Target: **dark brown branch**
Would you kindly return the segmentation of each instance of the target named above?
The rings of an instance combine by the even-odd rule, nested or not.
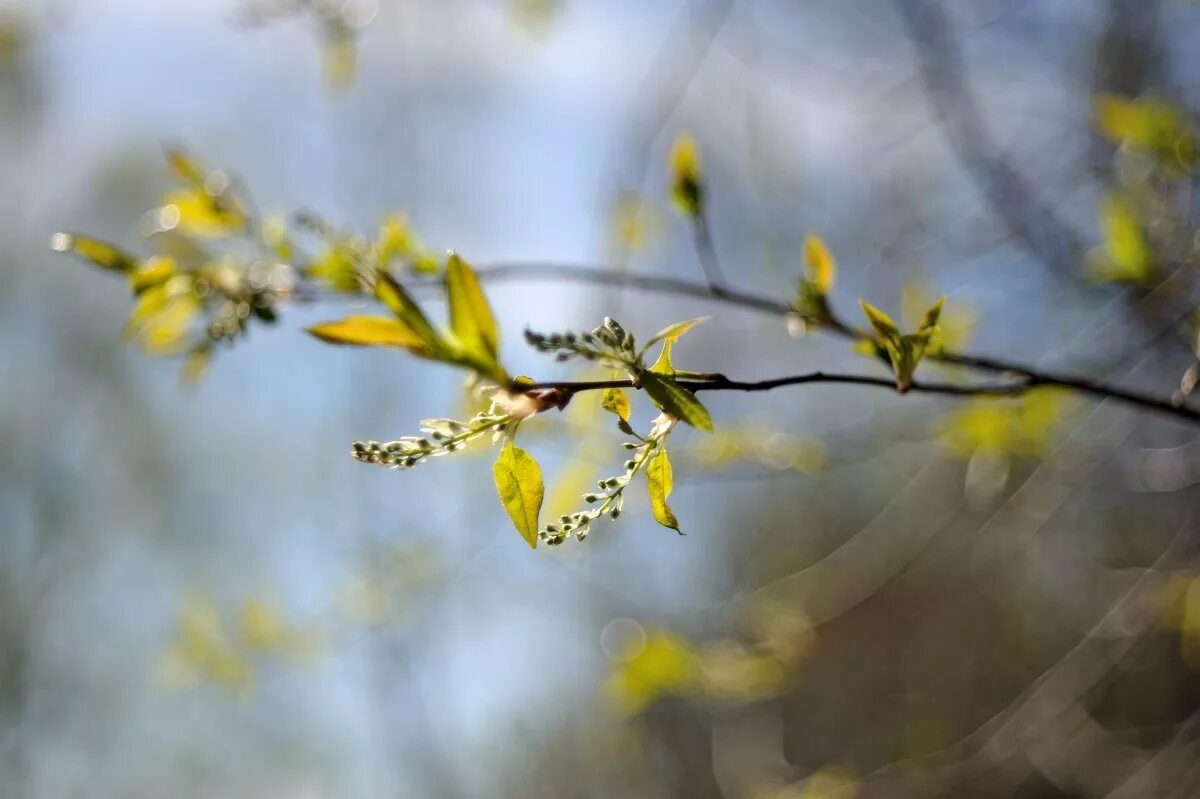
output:
[[[1200,422],[1200,411],[1175,405],[1170,401],[1147,395],[1076,380],[1066,383],[1060,381],[1046,382],[1032,376],[1024,376],[1019,382],[988,384],[966,384],[913,381],[908,392],[964,397],[997,396],[1015,396],[1041,386],[1068,387],[1104,399],[1114,399],[1151,411],[1183,419],[1195,423]],[[900,393],[893,379],[864,375],[832,373],[818,371],[757,381],[741,381],[718,375],[703,380],[681,379],[677,381],[679,385],[694,392],[719,390],[751,392],[763,392],[783,387],[812,384],[838,384],[882,388]],[[544,382],[522,387],[521,390],[551,390],[563,392],[568,396],[584,391],[638,387],[632,379],[612,379],[608,380]]]
[[[490,282],[527,279],[555,280],[634,289],[719,302],[775,316],[787,316],[795,313],[790,305],[771,298],[731,289],[664,276],[637,274],[594,266],[576,266],[561,264],[512,263],[494,265],[477,269],[480,279]],[[985,391],[964,391],[964,386],[937,384],[924,384],[921,390],[925,392],[962,395],[972,393],[994,394],[1015,393],[1037,386],[1053,386],[1075,390],[1101,400],[1110,399],[1196,423],[1200,421],[1200,411],[1183,406],[1177,406],[1170,400],[1122,388],[1084,377],[1043,372],[1027,366],[991,357],[944,352],[926,355],[928,359],[990,373],[1021,378],[1020,383],[986,387]],[[818,329],[852,340],[871,339],[868,333],[835,319]],[[881,385],[894,387],[893,381],[881,378],[855,378],[844,376],[823,380],[787,378],[772,387],[810,382],[852,382],[870,384],[877,379]],[[698,389],[767,390],[762,388],[747,388],[758,384],[729,381],[730,385],[715,385],[708,381]]]

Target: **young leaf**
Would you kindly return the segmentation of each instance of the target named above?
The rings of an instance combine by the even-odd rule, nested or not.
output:
[[[388,346],[404,348],[421,357],[432,357],[430,350],[424,341],[398,319],[365,315],[350,315],[340,320],[320,323],[307,328],[307,332],[321,340],[333,344],[359,346]]]
[[[664,341],[659,355],[655,362],[650,368],[651,371],[661,374],[671,376],[675,374],[671,356],[673,341],[668,339]]]
[[[703,201],[703,181],[698,144],[691,136],[680,136],[673,144],[669,157],[669,170],[672,198],[680,213],[689,217],[696,217],[701,213]]]
[[[712,431],[713,424],[709,413],[692,392],[679,385],[674,379],[652,371],[643,371],[640,376],[641,386],[654,403],[660,408],[678,419],[705,431]]]
[[[818,294],[827,295],[834,285],[836,273],[836,261],[821,238],[813,234],[809,234],[806,238],[804,244],[804,254],[806,278]]]
[[[129,273],[137,268],[139,260],[113,246],[101,241],[68,233],[56,233],[51,240],[51,250],[58,252],[69,252],[105,269],[118,272]]]
[[[498,355],[498,330],[496,321],[473,269],[455,253],[451,253],[448,258],[445,277],[448,300],[451,328],[460,345],[473,357],[484,362],[495,363]]]
[[[943,307],[947,298],[943,295],[927,310],[918,328],[919,331],[932,331],[938,325]]]
[[[901,335],[897,325],[887,314],[866,302],[860,300],[860,305],[866,317],[878,335],[885,340],[897,343]]]
[[[510,440],[502,450],[493,468],[495,482],[500,499],[514,526],[531,548],[536,548],[539,528],[538,518],[544,495],[544,487],[541,469],[534,458],[514,444]]]
[[[376,278],[375,293],[378,298],[428,349],[432,358],[443,360],[449,359],[451,355],[450,348],[430,323],[417,304],[398,282],[385,272],[379,272]]]
[[[673,488],[673,471],[665,448],[660,450],[648,463],[646,469],[648,493],[655,521],[661,525],[681,532],[676,516],[667,504],[667,500]]]
[[[1101,226],[1104,237],[1104,251],[1107,256],[1105,268],[1097,270],[1100,277],[1106,280],[1120,280],[1143,283],[1153,277],[1153,253],[1135,214],[1127,201],[1116,195],[1106,197],[1101,207]]]
[[[610,388],[604,390],[602,395],[601,404],[602,408],[618,416],[620,420],[628,422],[631,411],[631,406],[628,397],[622,388]]]
[[[694,327],[708,320],[710,317],[705,316],[675,323],[660,331],[657,334],[647,341],[643,348],[643,352],[647,350],[656,343],[660,341],[671,343],[675,342]]]

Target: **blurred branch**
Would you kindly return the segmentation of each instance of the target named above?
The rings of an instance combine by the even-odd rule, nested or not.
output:
[[[961,164],[976,182],[995,213],[1008,228],[1036,256],[1062,275],[1070,275],[1081,262],[1085,251],[1082,238],[1056,210],[1038,197],[1010,161],[989,130],[979,105],[966,81],[966,65],[952,38],[950,24],[940,0],[895,0],[896,9],[916,48],[918,72],[930,107]]]

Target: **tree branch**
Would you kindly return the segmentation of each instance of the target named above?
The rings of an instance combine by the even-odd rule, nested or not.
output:
[[[772,316],[785,317],[796,314],[790,304],[762,295],[665,276],[636,274],[603,267],[548,263],[503,263],[478,268],[479,279],[489,282],[517,280],[550,280],[625,288],[695,298],[743,308]],[[911,387],[914,391],[955,395],[1019,393],[1037,386],[1053,386],[1075,390],[1100,400],[1111,399],[1194,423],[1200,422],[1200,411],[1176,404],[1171,400],[1126,389],[1085,377],[1039,371],[1031,367],[997,358],[948,352],[926,354],[927,359],[990,373],[1021,378],[1021,383],[982,387],[984,391],[951,384],[922,384]],[[782,383],[766,381],[770,388],[813,382],[835,382],[896,387],[890,379],[857,377],[850,375],[823,375],[819,378],[807,375],[784,379]],[[836,319],[817,328],[850,340],[874,340],[870,334]],[[708,380],[692,385],[684,381],[683,385],[694,390],[768,390],[764,388],[749,388],[763,384],[731,381],[718,385]],[[438,281],[427,281],[424,285],[436,285]]]
[[[1067,387],[1105,399],[1115,399],[1151,411],[1200,424],[1200,411],[1176,405],[1169,401],[1152,396],[1077,380],[1068,385],[1058,381],[1046,381],[1024,375],[1020,382],[970,385],[940,382],[913,382],[907,392],[963,397],[1000,396],[1016,396],[1038,387],[1047,386]],[[764,392],[783,387],[812,384],[839,384],[880,388],[902,393],[893,378],[817,371],[756,381],[739,381],[718,374],[704,380],[680,379],[677,384],[693,392],[718,390],[750,392]],[[520,386],[523,391],[550,390],[561,392],[568,398],[579,392],[617,388],[640,388],[632,378],[582,381],[552,381]]]

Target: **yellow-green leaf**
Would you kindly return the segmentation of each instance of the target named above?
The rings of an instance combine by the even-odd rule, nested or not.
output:
[[[177,268],[173,258],[162,256],[158,256],[148,259],[134,270],[130,276],[130,285],[134,292],[138,293],[155,286],[161,285],[177,273]]]
[[[320,323],[307,328],[307,332],[323,341],[334,344],[358,346],[382,346],[401,347],[423,357],[431,357],[429,349],[424,341],[398,319],[365,315],[351,315],[339,320]]]
[[[472,268],[455,253],[451,253],[447,262],[445,277],[451,329],[459,344],[467,353],[483,362],[495,364],[497,360],[499,340],[497,323],[484,293]]]
[[[809,234],[806,238],[804,244],[804,260],[807,280],[819,294],[824,295],[830,291],[834,285],[836,274],[836,261],[822,239],[814,234]]]
[[[165,153],[168,164],[174,173],[180,178],[189,183],[199,186],[203,185],[206,171],[189,155],[180,149],[168,148]]]
[[[666,342],[670,344],[675,342],[694,327],[708,320],[710,317],[705,316],[675,323],[661,330],[646,343],[643,350],[647,350],[656,343],[660,341]]]
[[[99,240],[68,233],[56,233],[51,240],[51,249],[57,252],[68,252],[85,259],[100,267],[113,271],[127,273],[134,271],[139,266],[139,260],[115,247]]]
[[[702,209],[703,197],[703,179],[699,148],[694,138],[685,135],[677,138],[672,147],[668,161],[672,198],[679,211],[686,216],[695,217],[699,215]]]
[[[917,330],[921,331],[932,330],[937,327],[946,298],[943,295],[927,310]]]
[[[692,392],[682,387],[673,378],[651,371],[645,371],[640,375],[641,385],[653,402],[660,408],[680,420],[701,430],[712,431],[713,425],[710,414]]]
[[[1099,270],[1100,276],[1108,280],[1144,281],[1153,276],[1153,255],[1132,208],[1124,199],[1115,195],[1106,197],[1101,208],[1101,225],[1104,238],[1104,250],[1107,257],[1107,270]]]
[[[650,368],[651,371],[661,374],[671,376],[675,374],[671,356],[673,343],[671,340],[665,340],[659,355],[655,362]]]
[[[493,468],[495,482],[500,499],[514,526],[531,548],[536,548],[538,537],[538,518],[544,495],[544,485],[540,467],[532,456],[509,441],[502,450]]]
[[[646,469],[648,493],[654,518],[656,522],[663,526],[679,531],[678,520],[666,502],[673,488],[673,470],[664,447],[648,463]]]
[[[432,358],[443,360],[449,359],[451,355],[450,348],[431,324],[418,305],[398,282],[385,272],[379,272],[376,277],[375,292],[378,298],[427,348]]]
[[[881,338],[891,341],[898,341],[901,334],[897,324],[886,313],[866,302],[860,300],[860,305],[866,317],[875,331]]]
[[[630,416],[631,408],[630,402],[624,390],[619,388],[611,388],[603,390],[601,404],[604,409],[616,415],[621,419],[628,422]]]
[[[172,224],[165,224],[169,228],[176,227],[188,235],[204,238],[223,238],[239,232],[244,228],[246,220],[237,208],[219,200],[206,192],[203,188],[170,191],[164,199],[164,204],[159,213],[162,220],[171,220]]]

